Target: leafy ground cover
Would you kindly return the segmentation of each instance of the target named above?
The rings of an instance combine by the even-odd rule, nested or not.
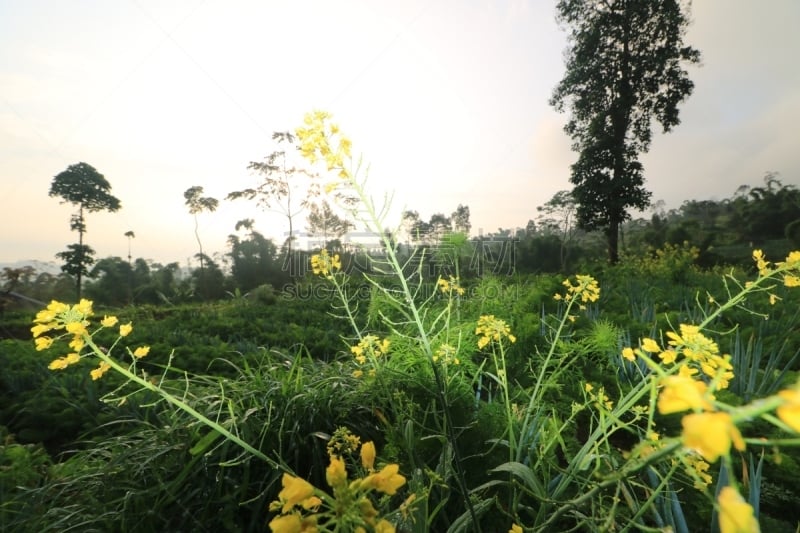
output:
[[[324,250],[311,257],[309,277],[270,303],[234,299],[214,304],[94,310],[91,302],[53,303],[38,313],[9,318],[6,330],[26,335],[2,340],[0,421],[4,439],[0,452],[1,526],[12,531],[677,531],[783,531],[795,531],[800,518],[796,508],[800,419],[797,323],[800,253],[775,263],[756,250],[746,268],[699,270],[692,247],[672,246],[610,266],[586,263],[585,274],[461,277],[457,260],[433,279],[423,276],[425,261],[400,259],[389,244],[364,273],[347,273],[337,255]],[[357,196],[361,220],[382,236],[382,210],[373,205],[349,153],[349,145],[324,114],[313,114],[297,133],[305,155],[324,162],[337,177],[328,186]]]

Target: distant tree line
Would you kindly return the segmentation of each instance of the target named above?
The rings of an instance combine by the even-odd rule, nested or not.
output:
[[[409,271],[417,267],[416,259],[426,258],[422,276],[435,281],[438,276],[458,275],[465,278],[487,275],[504,275],[546,272],[569,273],[601,260],[606,250],[606,237],[602,232],[581,230],[576,221],[576,203],[569,191],[560,191],[541,207],[524,228],[499,228],[493,232],[470,236],[469,206],[460,205],[449,217],[438,212],[426,220],[412,209],[403,214],[402,234],[391,240],[400,254],[409,259]],[[196,266],[181,268],[178,262],[164,264],[137,258],[108,257],[95,261],[85,272],[84,295],[106,305],[159,304],[214,300],[247,296],[269,300],[288,285],[306,280],[311,251],[289,249],[285,242],[281,246],[254,229],[252,220],[242,220],[228,238],[226,254],[195,254]],[[703,267],[734,264],[750,265],[752,250],[758,247],[777,260],[793,249],[800,249],[800,189],[784,183],[776,172],[768,172],[759,186],[740,186],[731,197],[718,200],[686,200],[680,207],[668,210],[656,205],[648,218],[631,219],[621,226],[620,242],[621,260],[627,255],[649,254],[667,245],[694,246],[698,251],[697,264]],[[6,306],[19,304],[11,292],[44,302],[53,298],[70,301],[74,295],[77,274],[65,270],[57,276],[28,267],[4,268],[0,274],[0,299]],[[355,273],[369,268],[369,262],[357,248],[344,248],[337,238],[326,242],[329,251],[341,254],[346,268]]]

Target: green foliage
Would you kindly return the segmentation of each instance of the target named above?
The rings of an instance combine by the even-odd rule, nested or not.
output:
[[[3,494],[2,525],[16,531],[109,530],[132,531],[177,530],[262,531],[298,486],[330,487],[332,457],[326,445],[346,431],[376,445],[379,464],[398,468],[397,489],[369,501],[403,531],[506,531],[514,523],[532,531],[693,530],[707,527],[715,505],[714,482],[761,505],[761,522],[782,530],[797,517],[780,506],[797,499],[797,452],[787,447],[794,414],[780,411],[793,401],[773,394],[796,379],[797,321],[799,255],[769,264],[757,253],[755,268],[704,271],[696,265],[697,248],[669,243],[615,265],[593,264],[594,276],[524,275],[460,277],[468,241],[464,234],[443,234],[446,247],[404,257],[383,227],[381,212],[343,163],[350,144],[328,145],[336,132],[316,113],[308,118],[309,127],[321,118],[310,148],[339,173],[334,189],[346,182],[359,197],[367,228],[384,237],[384,255],[364,254],[364,267],[347,272],[340,256],[329,250],[311,257],[311,275],[278,293],[266,284],[248,294],[233,286],[218,303],[95,309],[136,325],[124,341],[113,324],[99,327],[84,302],[52,317],[57,301],[37,316],[37,352],[25,326],[10,322],[21,338],[0,342],[0,422],[17,435],[0,449],[3,466],[27,483]],[[103,361],[116,371],[92,382],[85,360],[56,373],[46,369],[47,362],[64,354],[40,336],[68,326],[88,344],[83,358]],[[705,440],[690,445],[689,416],[720,415],[730,425],[702,438],[716,441],[735,430],[747,435],[746,451],[735,436],[703,467],[699,458],[710,456]],[[323,508],[369,516],[368,508],[313,489]],[[736,371],[730,376],[720,347],[729,344]],[[281,508],[281,515],[315,516],[315,509]],[[146,359],[135,359],[125,348],[149,345]],[[687,378],[699,394],[673,391]],[[703,381],[680,376],[679,370],[696,370]],[[488,260],[486,241],[477,241],[481,261]],[[514,243],[512,234],[501,231],[496,243]],[[347,468],[372,469],[373,458]],[[677,363],[670,362],[670,346],[682,353]],[[51,457],[25,439],[44,442]],[[755,466],[756,450],[767,452]],[[121,260],[106,264],[112,274]],[[148,264],[136,265],[144,278]]]
[[[49,193],[50,197],[60,197],[64,201],[89,212],[104,211],[116,212],[121,206],[120,200],[110,194],[111,184],[95,168],[84,162],[71,165],[53,178]]]

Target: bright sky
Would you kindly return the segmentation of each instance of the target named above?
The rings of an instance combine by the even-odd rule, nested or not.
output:
[[[200,214],[200,230],[205,252],[225,252],[236,221],[252,215],[260,232],[272,237],[288,230],[284,219],[252,208],[246,201],[224,202],[226,194],[258,183],[246,167],[274,150],[270,133],[294,129],[309,109],[328,109],[371,166],[371,188],[377,198],[394,190],[394,210],[415,209],[426,219],[435,212],[451,213],[459,203],[470,206],[474,234],[524,226],[556,191],[569,188],[569,166],[575,159],[562,128],[567,116],[556,114],[546,102],[563,73],[564,34],[554,21],[554,0],[407,0],[400,2],[358,0],[75,0],[0,0],[0,263],[32,259],[50,261],[78,237],[68,229],[72,208],[47,195],[53,177],[70,165],[84,160],[105,175],[123,206],[119,213],[88,214],[86,242],[102,257],[128,255],[125,232],[133,230],[132,256],[182,264],[197,251],[193,220],[184,204],[183,191],[196,184],[222,202],[217,212]],[[766,171],[779,171],[784,183],[800,185],[800,69],[796,63],[800,44],[800,1],[696,0],[687,42],[703,52],[703,66],[690,69],[696,92],[681,107],[682,124],[667,136],[657,135],[644,161],[648,188],[671,208],[688,199],[727,199],[741,184],[759,184]]]

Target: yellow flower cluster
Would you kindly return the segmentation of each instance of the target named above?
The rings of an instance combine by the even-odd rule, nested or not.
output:
[[[683,355],[690,363],[699,367],[703,374],[712,379],[718,379],[718,388],[723,389],[728,387],[729,381],[734,377],[733,368],[730,362],[730,355],[720,355],[718,344],[702,334],[698,326],[680,324],[680,335],[674,332],[665,333],[669,339],[668,343],[672,348],[669,352]],[[665,363],[674,357],[661,358]]]
[[[762,250],[758,249],[755,249],[752,254],[753,259],[756,263],[757,268],[760,276],[767,276],[770,272],[769,263],[765,258]]]
[[[709,474],[710,464],[704,460],[701,456],[694,454],[690,454],[686,456],[686,470],[690,477],[694,478],[694,487],[699,490],[705,490],[712,482],[712,476]]]
[[[340,178],[347,179],[352,176],[345,166],[345,160],[351,158],[351,141],[341,134],[337,125],[330,122],[331,115],[324,111],[313,111],[304,116],[304,127],[297,128],[295,133],[300,141],[299,149],[302,155],[309,160],[312,164],[320,160],[325,162],[328,170],[337,170]],[[326,188],[328,192],[338,184],[334,184]]]
[[[587,394],[590,400],[600,409],[604,409],[609,411],[613,409],[613,402],[607,395],[603,386],[601,386],[596,392],[593,385],[587,382],[584,386],[584,390]]]
[[[575,276],[576,280],[574,284],[567,278],[561,283],[567,289],[564,295],[558,293],[554,295],[554,300],[560,300],[564,299],[569,300],[573,298],[579,299],[583,303],[595,302],[599,299],[600,293],[600,289],[597,280],[589,275],[581,275],[579,274]]]
[[[500,342],[503,337],[508,338],[511,343],[516,342],[516,337],[510,332],[510,328],[504,320],[497,318],[493,315],[483,315],[478,318],[477,326],[474,333],[479,336],[478,343],[478,348],[482,349],[488,345],[491,341]]]
[[[345,427],[339,427],[334,432],[327,444],[327,452],[329,456],[351,456],[357,453],[361,445],[361,439]]]
[[[800,270],[800,251],[793,251],[787,256],[785,261],[775,263],[775,268],[777,269],[794,271],[796,273],[783,272],[783,282],[786,287],[800,287],[800,276],[797,275],[797,271]],[[757,267],[760,276],[764,277],[769,275],[774,272],[770,267],[770,262],[766,260],[762,250],[756,248],[752,255]],[[771,294],[770,299],[772,304],[777,297]]]
[[[62,338],[71,336],[68,346],[72,351],[66,355],[53,360],[47,367],[52,370],[63,370],[81,360],[81,352],[92,335],[88,329],[90,325],[89,318],[93,316],[93,301],[82,299],[76,304],[71,306],[67,304],[53,300],[46,308],[38,312],[34,320],[34,325],[31,329],[37,351],[41,351],[51,348],[55,341]],[[107,362],[101,361],[98,367],[91,371],[90,375],[93,380],[99,379],[112,367]],[[105,316],[100,322],[101,328],[112,328],[119,322],[116,316]],[[134,358],[139,359],[147,355],[150,348],[143,345],[132,352]],[[120,326],[118,334],[122,337],[127,336],[132,330],[132,325],[128,323]]]
[[[388,355],[390,344],[389,338],[381,341],[376,335],[365,335],[357,345],[351,347],[350,350],[358,365],[363,365],[369,362],[374,365],[381,356]],[[363,370],[357,369],[352,375],[357,378],[363,376]],[[374,375],[376,368],[370,370],[371,375]]]
[[[332,495],[314,487],[304,479],[288,474],[283,474],[282,487],[277,500],[270,504],[270,510],[281,513],[269,523],[272,533],[329,531],[328,525],[340,531],[395,533],[395,526],[380,515],[373,503],[373,492],[392,496],[405,484],[405,477],[401,475],[397,464],[388,464],[379,470],[375,469],[376,448],[372,442],[366,442],[360,448],[360,465],[364,475],[349,481],[345,460],[339,455],[329,453],[329,465],[326,469],[326,480],[332,491]],[[413,499],[413,493],[404,505],[408,506]]]
[[[458,278],[449,275],[449,279],[445,279],[440,277],[437,281],[437,286],[442,293],[449,296],[454,293],[462,297],[465,293],[465,289],[460,286]]]
[[[37,351],[42,351],[51,347],[55,340],[68,335],[72,336],[69,343],[72,353],[51,362],[49,366],[50,370],[63,369],[80,361],[80,353],[85,344],[84,336],[87,332],[86,328],[89,324],[87,318],[93,314],[91,301],[84,299],[72,306],[54,300],[44,309],[38,312],[34,320],[34,325],[31,329]],[[55,333],[64,330],[54,337],[44,333]]]
[[[679,356],[683,356],[678,374],[682,377],[690,377],[701,372],[710,379],[717,380],[717,389],[724,389],[728,387],[730,381],[734,376],[730,355],[721,355],[717,343],[702,334],[698,326],[683,324],[679,326],[680,334],[671,331],[666,333],[669,347],[663,350],[656,340],[649,338],[643,338],[640,350],[651,354],[656,354],[663,364],[671,365],[677,362]],[[622,350],[622,356],[629,361],[635,361],[637,352],[628,346]]]
[[[311,266],[313,274],[328,278],[332,276],[336,272],[341,270],[342,266],[339,254],[329,255],[327,250],[323,249],[320,254],[316,254],[311,257]]]
[[[441,344],[432,357],[434,363],[435,363],[441,360],[444,365],[451,363],[455,365],[460,365],[460,360],[457,356],[457,349],[451,345],[446,343]]]

